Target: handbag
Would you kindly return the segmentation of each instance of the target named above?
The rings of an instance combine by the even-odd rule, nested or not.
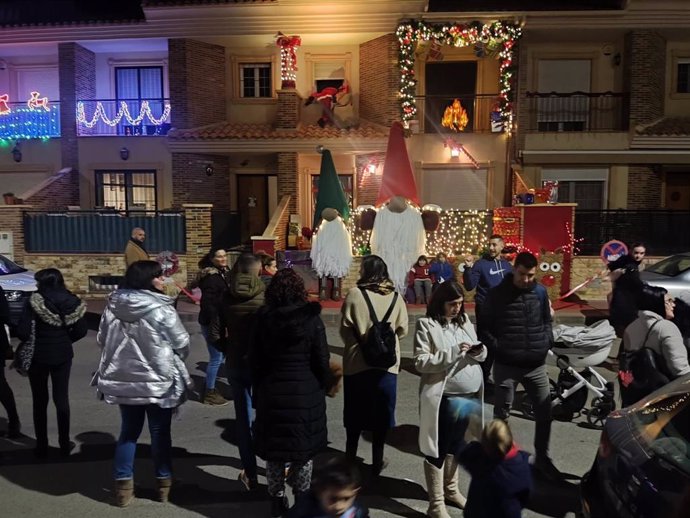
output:
[[[21,376],[28,376],[28,372],[30,368],[34,354],[35,347],[36,325],[35,319],[31,318],[31,328],[29,338],[19,344],[14,354],[14,359],[10,367],[16,370]]]
[[[657,389],[669,383],[670,379],[663,357],[645,346],[652,330],[660,320],[657,320],[649,329],[645,337],[642,347],[638,350],[624,353],[621,362],[619,376],[621,383],[621,394],[624,407],[637,402]]]

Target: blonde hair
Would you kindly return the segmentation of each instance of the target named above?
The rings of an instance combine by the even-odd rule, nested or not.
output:
[[[503,459],[510,450],[513,444],[513,438],[512,433],[506,421],[499,419],[494,419],[486,425],[482,431],[481,438],[481,443],[485,451],[491,456],[496,458]]]

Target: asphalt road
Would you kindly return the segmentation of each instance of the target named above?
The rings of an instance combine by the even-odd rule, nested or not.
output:
[[[4,517],[89,516],[123,516],[123,511],[112,505],[112,462],[113,446],[119,430],[119,409],[97,400],[89,382],[99,357],[94,331],[76,345],[71,381],[72,436],[77,445],[70,459],[60,459],[56,447],[47,461],[38,463],[32,456],[33,438],[29,381],[10,370],[6,374],[15,393],[26,437],[15,441],[0,437],[0,511]],[[182,517],[258,517],[270,515],[264,485],[258,495],[244,492],[237,478],[240,468],[238,451],[233,442],[234,411],[232,406],[208,407],[192,400],[185,404],[173,424],[174,466],[176,483],[171,494],[171,504],[154,502],[154,479],[147,431],[142,435],[135,468],[136,498],[128,512],[137,517],[177,516]],[[391,463],[378,482],[365,484],[362,501],[369,506],[374,517],[392,516],[423,517],[427,506],[421,456],[417,447],[418,419],[418,377],[411,366],[411,337],[403,341],[403,367],[398,380],[397,426],[389,436],[385,454]],[[600,432],[585,427],[586,420],[583,415],[572,422],[554,422],[551,444],[553,462],[569,477],[564,482],[555,484],[537,478],[535,491],[526,517],[555,517],[572,516],[579,511],[578,489],[579,479],[590,467],[596,452]],[[198,387],[202,387],[207,356],[206,348],[195,324],[188,324],[192,334],[192,351],[187,363]],[[345,434],[342,425],[342,394],[328,401],[328,423],[330,448],[344,450]],[[511,421],[516,440],[525,450],[532,451],[533,423],[516,412]],[[56,423],[52,403],[49,412],[49,436],[53,447],[57,442]],[[329,326],[328,333],[335,357],[342,351],[335,327]],[[360,453],[367,467],[370,461],[370,443],[364,439],[360,444]],[[0,410],[0,431],[6,428],[5,414]],[[465,490],[470,479],[461,472],[461,485]],[[463,516],[460,510],[448,508],[452,517]],[[600,368],[600,372],[612,379],[612,373]],[[221,377],[220,389],[229,392]],[[487,415],[491,415],[491,407],[487,404]]]

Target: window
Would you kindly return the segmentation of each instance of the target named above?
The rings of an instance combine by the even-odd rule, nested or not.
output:
[[[676,61],[676,77],[676,93],[690,93],[690,58],[681,58]]]
[[[268,98],[272,97],[272,86],[271,75],[272,77],[271,63],[239,63],[240,79],[240,85],[239,89],[241,98]]]
[[[118,108],[121,100],[125,102],[132,118],[136,119],[140,113],[142,101],[147,100],[154,117],[160,117],[164,110],[165,106],[163,88],[163,66],[143,66],[141,67],[115,67],[115,89]],[[118,135],[139,135],[143,134],[150,135],[160,134],[161,128],[153,125],[130,125],[128,121],[124,119],[118,125]]]
[[[608,169],[542,169],[542,182],[549,181],[558,181],[558,203],[577,203],[579,209],[601,210],[607,206]]]
[[[462,107],[466,112],[468,121],[463,132],[473,132],[475,115],[474,111],[476,98],[477,66],[477,61],[464,61],[462,62],[441,62],[427,63],[425,69],[425,94],[424,112],[425,122],[424,129],[425,133],[450,132],[452,131],[441,126],[441,121],[446,109],[452,105],[455,99],[459,99]]]
[[[96,171],[96,198],[98,206],[130,211],[155,211],[157,207],[156,186],[156,171],[131,170],[133,171]]]
[[[575,92],[590,92],[592,62],[587,59],[540,59],[538,63],[538,92],[544,94],[555,94],[550,96],[537,98],[537,130],[541,132],[579,132],[587,130],[589,117],[590,103],[589,97]]]

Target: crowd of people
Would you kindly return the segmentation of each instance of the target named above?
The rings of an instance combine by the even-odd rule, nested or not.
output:
[[[384,453],[387,434],[394,427],[398,377],[401,363],[400,341],[408,332],[409,321],[406,303],[390,279],[385,261],[374,254],[362,258],[357,284],[347,294],[341,309],[342,369],[331,359],[319,302],[310,302],[303,279],[290,267],[278,271],[275,258],[243,253],[230,269],[226,250],[213,247],[199,263],[198,285],[202,294],[198,319],[209,357],[201,403],[220,407],[229,403],[215,387],[220,368],[224,363],[236,417],[235,432],[242,468],[238,478],[249,492],[258,490],[257,456],[265,461],[270,517],[368,517],[368,512],[356,501],[360,486],[358,447],[362,431],[372,433],[371,476],[378,477],[388,466]],[[550,458],[551,398],[545,360],[553,344],[552,321],[554,313],[545,288],[535,280],[538,259],[528,251],[517,254],[512,264],[502,257],[503,238],[493,235],[482,258],[465,257],[462,284],[443,253],[431,263],[421,255],[409,273],[417,303],[426,302],[426,315],[415,322],[412,360],[420,377],[418,442],[429,499],[427,517],[448,518],[447,504],[463,509],[466,517],[519,517],[529,497],[532,469],[551,480],[562,476]],[[118,289],[109,295],[96,337],[102,355],[92,383],[105,403],[119,406],[121,426],[113,461],[116,506],[127,507],[134,498],[134,454],[144,423],[148,420],[158,499],[167,503],[173,484],[171,418],[194,388],[185,361],[191,340],[176,311],[174,298],[166,295],[163,269],[158,262],[133,256],[142,249],[143,236],[133,232],[126,273]],[[61,273],[52,268],[36,272],[37,292],[32,295],[16,331],[21,341],[12,365],[30,378],[37,459],[48,455],[47,414],[50,377],[57,416],[60,453],[67,457],[72,450],[68,389],[74,342],[86,336],[85,304],[67,289]],[[610,265],[612,281],[611,320],[623,340],[621,362],[643,348],[653,351],[667,380],[689,373],[688,354],[690,323],[689,298],[671,299],[664,289],[646,285],[639,279],[639,267],[646,251],[643,244],[635,244],[630,255]],[[516,448],[508,423],[517,384],[523,385],[535,408],[534,457]],[[315,465],[314,460],[328,445],[326,398],[335,394],[342,376],[344,404],[343,423],[347,435],[343,453]],[[0,379],[0,401],[8,413],[8,437],[18,437],[22,428],[3,367]],[[465,290],[476,289],[476,327],[465,310]],[[627,387],[621,382],[623,401],[630,404],[651,388]],[[459,491],[459,465],[472,477],[467,496]],[[484,410],[489,386],[493,387],[493,418],[487,425]],[[5,300],[0,291],[0,321],[9,322]],[[285,485],[292,487],[296,503],[289,509]],[[0,332],[3,359],[10,346],[5,334]]]

